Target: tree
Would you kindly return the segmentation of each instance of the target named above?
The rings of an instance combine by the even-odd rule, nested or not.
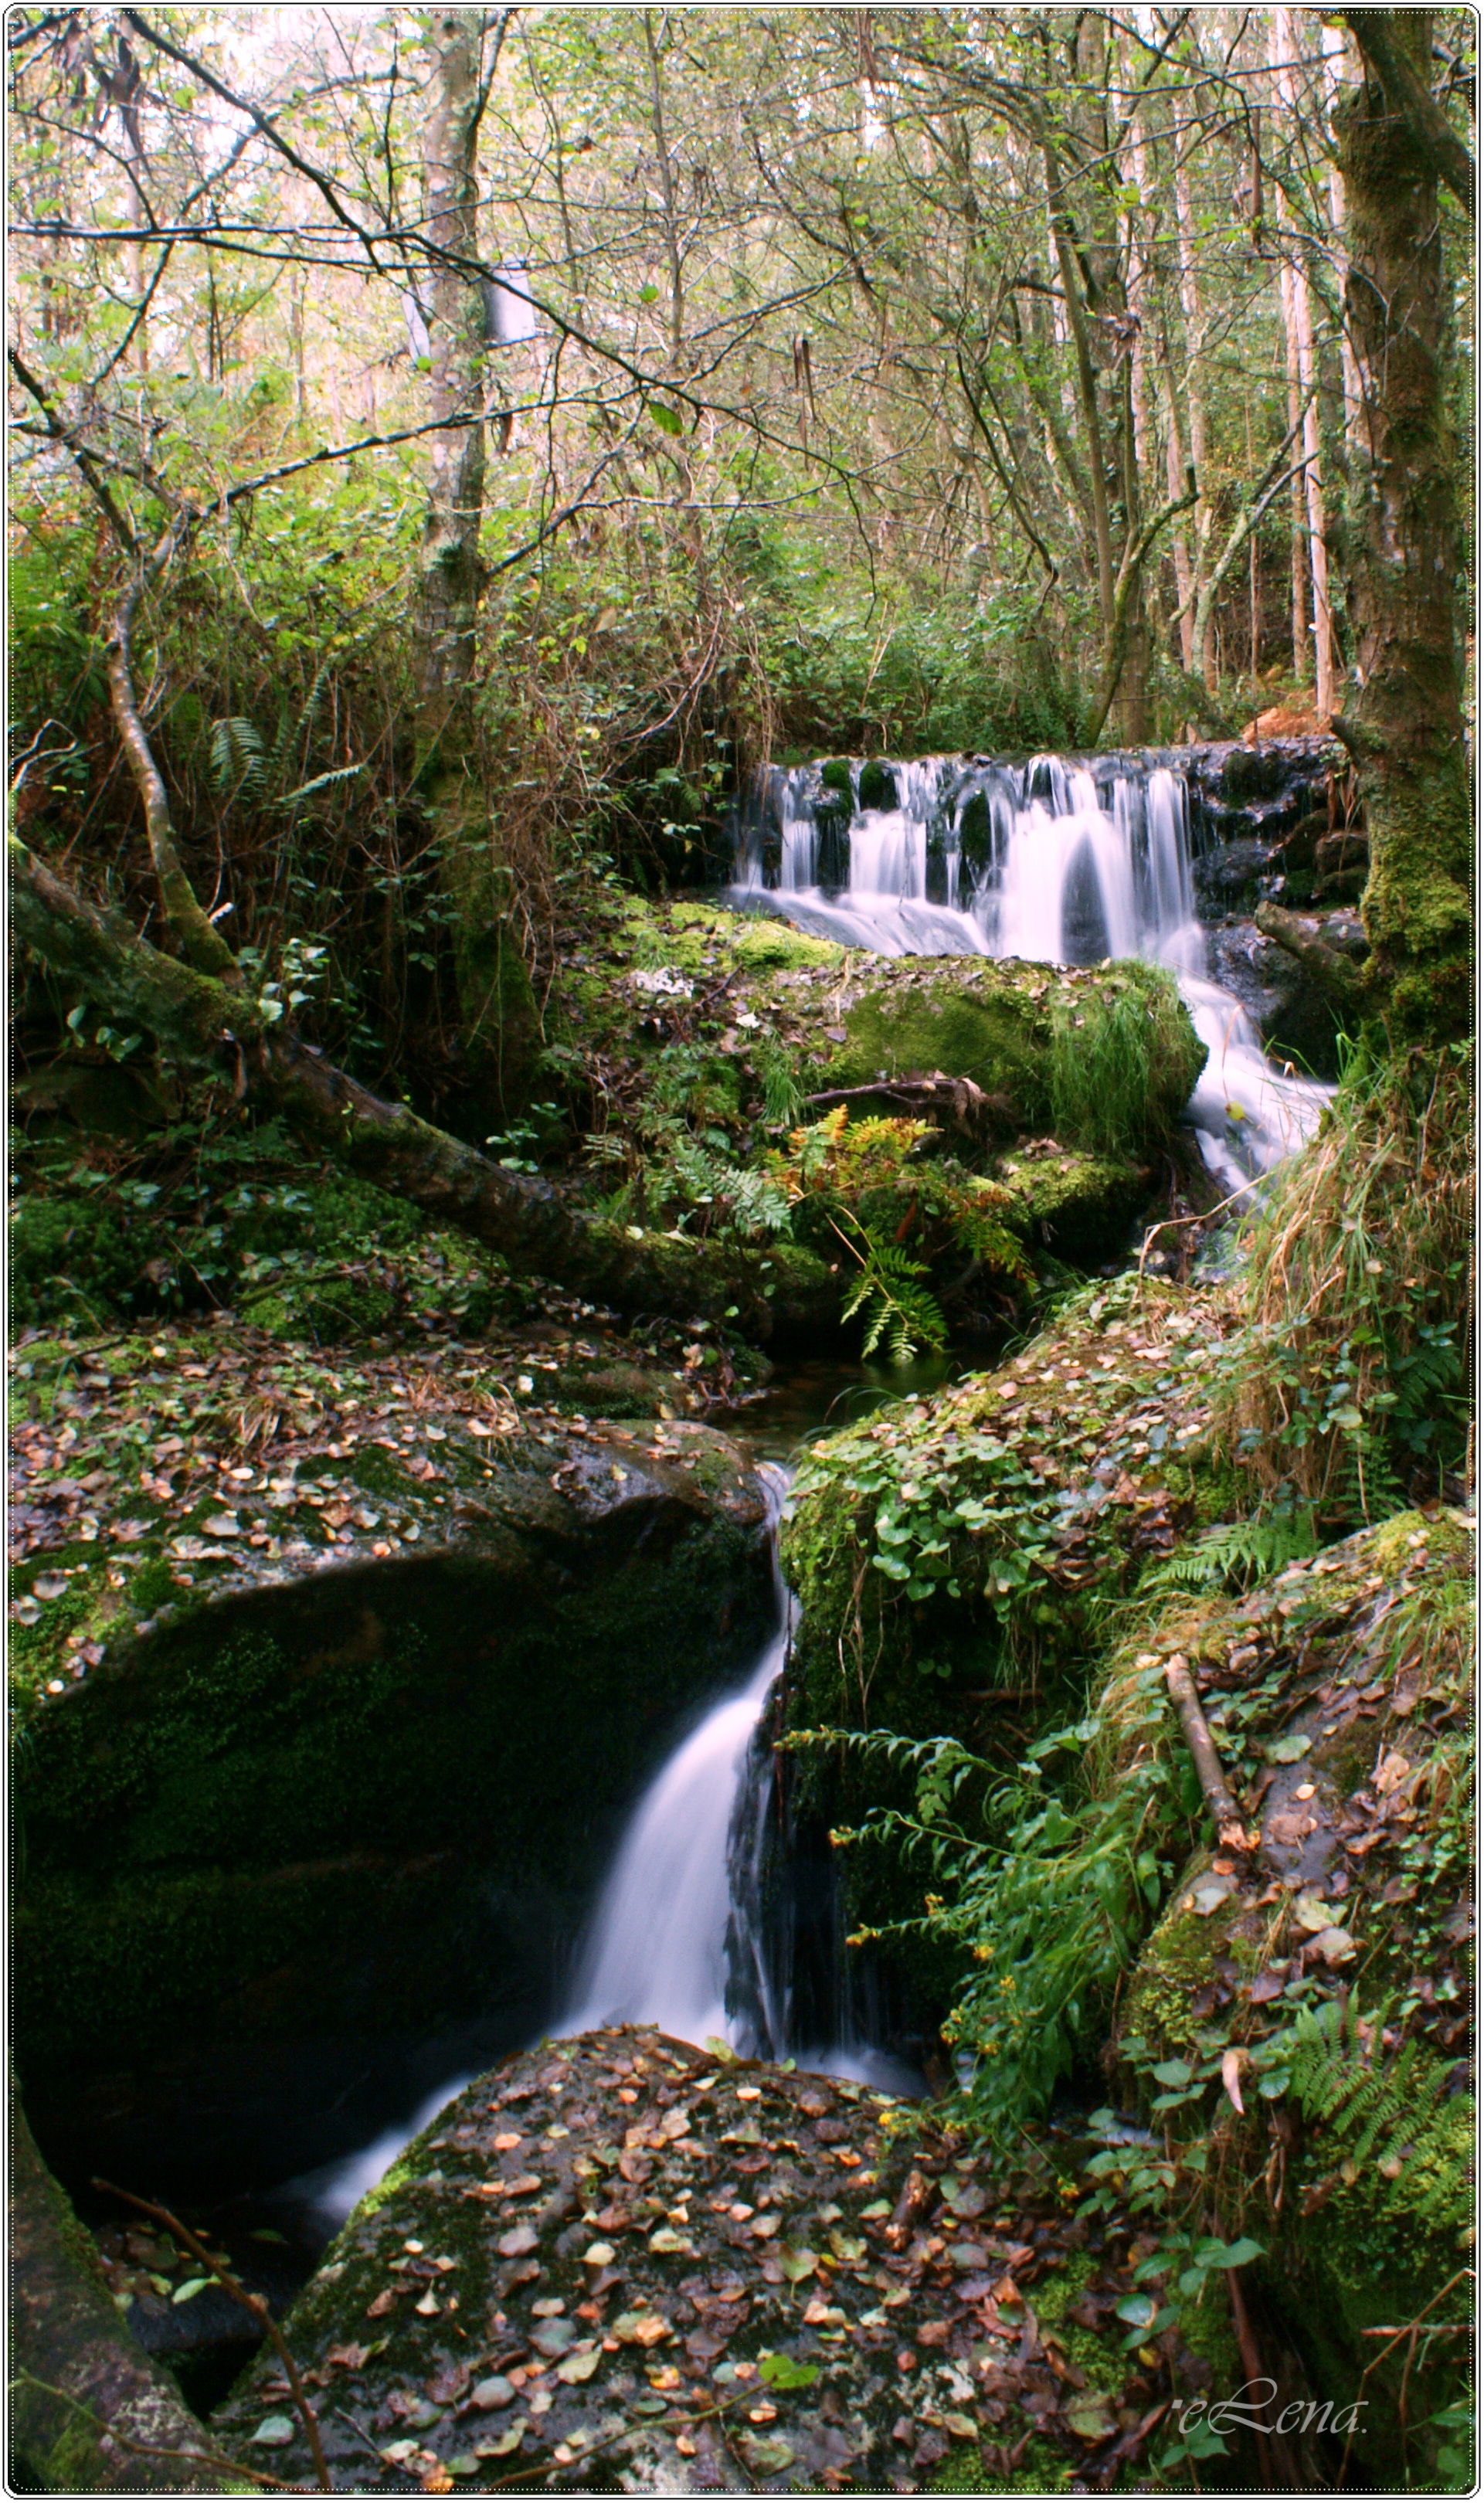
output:
[[[427,272],[430,394],[436,429],[428,440],[429,489],[413,601],[413,654],[418,697],[417,768],[450,907],[463,1066],[457,1090],[466,1124],[496,1126],[526,1102],[541,1037],[529,974],[512,923],[512,876],[498,848],[474,713],[478,604],[484,576],[479,548],[487,457],[486,397],[489,314],[478,273],[481,257],[476,216],[479,130],[512,13],[463,9],[434,12],[429,27],[430,89],[423,137],[424,219],[431,255]]]
[[[1348,12],[1363,72],[1333,117],[1348,214],[1349,269],[1345,301],[1362,399],[1351,490],[1353,528],[1351,599],[1360,683],[1358,698],[1334,726],[1353,756],[1366,807],[1371,865],[1362,909],[1374,954],[1373,995],[1399,1035],[1443,1036],[1467,1031],[1472,1011],[1471,815],[1458,634],[1460,549],[1448,369],[1452,326],[1437,186],[1460,181],[1457,143],[1439,141],[1430,86],[1431,11]]]

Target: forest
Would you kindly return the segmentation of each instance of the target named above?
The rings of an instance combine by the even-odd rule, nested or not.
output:
[[[10,2490],[14,2492],[1470,2492],[1474,2478],[1474,13],[1468,9],[364,6],[10,9],[9,97]]]

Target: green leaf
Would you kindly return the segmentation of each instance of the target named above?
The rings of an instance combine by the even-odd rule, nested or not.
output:
[[[774,2389],[802,2389],[810,2386],[819,2378],[819,2367],[776,2351],[765,2351],[758,2359],[758,2370],[761,2380]]]
[[[173,2304],[182,2305],[192,2299],[213,2282],[209,2278],[197,2277],[182,2281],[173,2291],[171,2299]]]
[[[666,404],[658,401],[650,401],[649,414],[655,423],[668,436],[678,437],[683,429],[680,416]]]

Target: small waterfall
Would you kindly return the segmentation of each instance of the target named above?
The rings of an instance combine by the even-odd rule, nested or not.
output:
[[[761,1869],[772,1784],[771,1763],[758,1746],[759,1724],[787,1654],[793,1605],[777,1564],[777,1532],[790,1479],[777,1463],[761,1462],[758,1470],[770,1496],[777,1627],[744,1686],[716,1703],[663,1766],[637,1806],[604,1887],[577,1958],[570,2002],[555,2029],[566,2035],[616,2023],[649,2023],[698,2045],[716,2038],[753,2055],[776,2049],[780,2031],[761,1931]]]
[[[739,835],[736,895],[755,909],[776,910],[809,932],[888,956],[971,953],[1068,965],[1140,956],[1172,969],[1209,1058],[1187,1111],[1203,1158],[1226,1190],[1236,1192],[1272,1168],[1312,1133],[1332,1088],[1274,1067],[1241,1004],[1208,979],[1207,942],[1194,909],[1187,786],[1175,770],[1129,756],[1077,760],[1043,754],[1018,767],[998,759],[931,757],[890,767],[895,806],[861,807],[859,771],[852,774],[853,810],[846,836],[821,840],[820,816],[842,803],[813,766],[773,771]],[[765,874],[769,818],[779,828],[779,874],[771,888]],[[827,850],[844,873],[833,879],[821,868]]]
[[[744,1687],[717,1702],[664,1765],[634,1811],[579,1951],[569,2006],[553,2030],[568,2035],[617,2023],[646,2023],[697,2045],[718,2040],[743,2055],[777,2059],[791,2052],[802,2069],[860,2079],[896,2093],[921,2091],[915,2072],[863,2040],[852,2015],[847,1975],[837,1970],[833,2040],[803,2044],[794,2039],[786,1956],[771,1934],[765,1902],[777,1794],[772,1755],[761,1735],[768,1700],[786,1661],[794,1606],[777,1562],[777,1533],[790,1473],[766,1460],[757,1465],[771,1499],[778,1627]]]

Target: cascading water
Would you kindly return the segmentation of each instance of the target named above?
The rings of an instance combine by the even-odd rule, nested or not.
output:
[[[915,2072],[858,2039],[847,2005],[837,2007],[833,2040],[815,2046],[791,2041],[787,1988],[778,1985],[764,1911],[766,1844],[775,1794],[771,1755],[760,1739],[768,1700],[786,1661],[794,1605],[778,1564],[777,1532],[791,1473],[764,1459],[756,1467],[768,1497],[777,1626],[744,1685],[713,1705],[668,1758],[634,1811],[579,1948],[567,2007],[548,2030],[567,2036],[616,2023],[649,2024],[699,2046],[714,2039],[748,2056],[778,2057],[791,2050],[801,2068],[860,2079],[898,2094],[921,2090]],[[409,2118],[347,2159],[286,2186],[286,2193],[337,2226],[438,2110],[470,2081],[466,2071],[449,2078]]]
[[[1209,1056],[1187,1110],[1204,1159],[1228,1191],[1242,1191],[1310,1135],[1332,1089],[1272,1066],[1241,1003],[1208,979],[1206,936],[1194,912],[1187,788],[1171,767],[1118,756],[1086,763],[1042,755],[1019,767],[997,760],[934,758],[891,766],[896,806],[861,807],[857,775],[847,832],[825,833],[840,805],[812,767],[773,771],[740,830],[735,898],[744,908],[775,911],[816,935],[887,955],[970,953],[1061,964],[1138,955],[1170,966]],[[781,828],[776,866],[768,856],[771,824]],[[829,852],[844,874],[831,878],[824,867]]]
[[[758,1725],[786,1657],[792,1605],[777,1562],[777,1526],[789,1482],[781,1467],[763,1461],[758,1468],[771,1501],[777,1628],[744,1687],[718,1702],[669,1759],[636,1808],[579,1952],[570,2003],[557,2029],[566,2035],[614,2023],[647,2023],[699,2045],[713,2037],[753,2054],[774,2047],[778,2030],[760,1930],[757,1876],[770,1783],[751,1779]]]
[[[566,2036],[611,2024],[645,2023],[697,2045],[719,2040],[743,2055],[777,2058],[790,2051],[801,2068],[858,2078],[898,2093],[918,2090],[916,2073],[860,2040],[847,2006],[836,2004],[833,2040],[812,2044],[793,2040],[793,2017],[765,1915],[767,1842],[776,1797],[771,1754],[760,1739],[768,1700],[786,1661],[794,1605],[778,1565],[777,1536],[790,1473],[763,1460],[757,1470],[770,1497],[777,1627],[744,1686],[719,1701],[667,1760],[633,1814],[579,1951],[569,2007],[554,2029]]]

